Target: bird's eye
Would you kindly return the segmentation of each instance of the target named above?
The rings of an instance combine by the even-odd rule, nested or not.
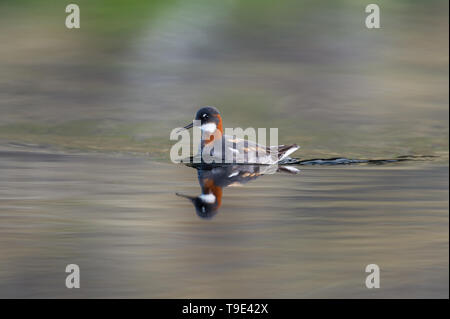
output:
[[[204,118],[208,118],[208,114],[203,114],[202,117]]]

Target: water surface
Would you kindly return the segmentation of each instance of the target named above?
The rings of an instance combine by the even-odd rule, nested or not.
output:
[[[2,217],[0,262],[3,266],[0,275],[2,297],[173,297],[187,298],[202,297],[242,298],[365,297],[443,297],[448,295],[448,167],[444,165],[416,164],[389,164],[376,166],[306,167],[297,175],[279,174],[263,176],[241,187],[228,187],[224,189],[223,203],[214,219],[199,219],[191,202],[174,195],[179,192],[195,195],[200,193],[196,171],[186,166],[153,162],[143,159],[116,157],[14,152],[2,152],[0,193]],[[82,269],[82,289],[74,291],[64,288],[65,266],[69,263],[77,263]],[[381,289],[374,291],[365,288],[365,265],[377,263],[382,271]]]
[[[0,194],[0,297],[42,297],[265,298],[345,298],[448,297],[448,226],[448,101],[448,1],[381,1],[382,27],[379,31],[364,28],[364,5],[358,1],[331,2],[323,1],[126,1],[78,1],[82,11],[81,30],[66,30],[64,6],[53,0],[0,2]],[[302,148],[294,154],[303,161],[341,158],[372,161],[355,165],[297,165],[301,172],[296,175],[282,173],[262,176],[242,186],[224,187],[222,205],[212,220],[199,218],[191,202],[174,194],[200,195],[196,169],[169,162],[170,130],[190,121],[200,105],[215,105],[221,110],[226,127],[279,127],[279,143],[298,143]],[[81,290],[65,289],[65,265],[74,263],[81,267]],[[365,265],[376,262],[381,268],[381,289],[365,289]],[[393,162],[381,161],[400,158],[408,161]]]

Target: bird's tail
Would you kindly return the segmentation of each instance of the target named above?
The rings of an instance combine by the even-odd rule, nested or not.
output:
[[[291,154],[298,150],[301,147],[296,144],[291,144],[293,145],[279,145],[278,148],[278,160],[280,161],[285,159]]]

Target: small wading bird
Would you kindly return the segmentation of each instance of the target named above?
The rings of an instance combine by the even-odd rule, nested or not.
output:
[[[206,152],[211,162],[217,163],[261,164],[270,165],[279,163],[281,161],[289,159],[289,155],[300,148],[297,144],[273,146],[268,147],[257,143],[232,136],[223,135],[223,124],[221,115],[217,108],[211,106],[201,107],[196,114],[195,119],[200,125],[202,133],[200,148],[200,153],[203,158]],[[193,127],[193,123],[190,123],[182,129],[189,129]]]
[[[224,135],[222,119],[219,112],[215,107],[208,106],[200,109],[196,115],[195,120],[199,121],[202,132],[202,137],[200,155],[206,148],[215,162],[226,163],[226,156],[235,155],[243,155],[244,160],[243,165],[224,165],[212,167],[195,167],[198,171],[198,177],[202,192],[200,196],[190,196],[177,193],[176,195],[189,199],[194,205],[198,216],[202,218],[212,218],[217,212],[222,203],[222,196],[223,188],[229,186],[242,184],[255,179],[260,176],[269,174],[273,174],[279,171],[284,171],[292,174],[296,174],[300,171],[294,167],[282,166],[278,166],[278,162],[290,159],[288,156],[297,150],[299,146],[295,144],[269,147],[250,141]],[[193,127],[193,122],[183,128],[184,129],[189,129]],[[220,139],[219,147],[214,147],[215,142]]]

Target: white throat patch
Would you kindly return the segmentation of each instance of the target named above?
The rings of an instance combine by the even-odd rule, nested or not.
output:
[[[201,125],[201,130],[204,132],[210,133],[214,133],[215,132],[217,128],[216,124],[212,123],[207,123],[209,124],[205,124]]]
[[[213,204],[215,201],[216,197],[212,194],[203,194],[198,197],[205,203]]]

